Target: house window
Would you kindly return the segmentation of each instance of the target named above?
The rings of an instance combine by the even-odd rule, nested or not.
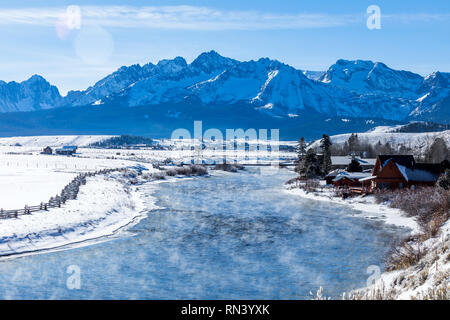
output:
[[[389,184],[387,183],[380,183],[379,186],[380,189],[385,190],[385,189],[389,189]]]

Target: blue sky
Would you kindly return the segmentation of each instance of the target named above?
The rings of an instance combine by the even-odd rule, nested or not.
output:
[[[7,81],[22,81],[34,74],[40,74],[57,86],[63,94],[72,89],[84,89],[123,65],[153,63],[161,59],[183,55],[190,63],[199,53],[213,49],[226,56],[241,60],[247,60],[267,57],[279,60],[300,69],[325,70],[338,59],[366,59],[381,61],[394,68],[414,71],[423,75],[437,70],[450,72],[450,5],[448,0],[430,1],[367,1],[363,0],[353,1],[250,0],[144,1],[121,1],[107,0],[75,1],[47,0],[44,7],[35,1],[18,0],[0,4],[0,79]],[[367,15],[366,10],[369,5],[377,5],[381,10],[381,29],[369,30],[366,25]]]

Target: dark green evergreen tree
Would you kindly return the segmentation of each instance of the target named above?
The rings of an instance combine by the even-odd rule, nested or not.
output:
[[[299,171],[300,178],[307,179],[314,179],[319,177],[322,176],[321,164],[312,148],[309,148],[305,156]]]
[[[348,140],[348,143],[349,151],[352,152],[358,151],[359,146],[359,142],[358,135],[353,133],[352,133]]]
[[[352,160],[346,169],[349,172],[362,172],[363,170],[363,169],[359,161],[355,159],[352,159]]]
[[[325,134],[323,134],[323,136],[321,140],[320,146],[322,150],[323,156],[322,167],[322,171],[324,174],[328,174],[331,170],[332,167],[331,154],[330,148],[332,144],[329,136]]]
[[[304,158],[306,154],[306,149],[307,145],[303,136],[299,140],[296,148],[297,152],[297,158],[295,162],[296,164],[295,168],[295,172],[299,173],[301,169]]]

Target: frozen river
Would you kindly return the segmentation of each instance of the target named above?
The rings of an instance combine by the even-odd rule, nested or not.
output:
[[[309,292],[324,286],[324,295],[336,297],[342,292],[364,286],[368,277],[367,268],[372,265],[383,267],[383,262],[392,242],[407,231],[358,216],[358,212],[343,206],[301,198],[284,192],[284,182],[294,176],[291,172],[283,169],[275,175],[260,174],[257,168],[238,173],[161,183],[155,190],[148,188],[148,193],[156,197],[159,209],[149,212],[148,217],[119,237],[91,245],[62,251],[50,252],[0,261],[0,298],[45,299],[77,299],[81,298],[106,299],[310,299]]]

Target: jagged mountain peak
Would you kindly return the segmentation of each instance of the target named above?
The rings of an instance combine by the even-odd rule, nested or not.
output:
[[[201,54],[189,64],[181,56],[170,59],[164,59],[155,64],[122,66],[84,91],[71,91],[65,98],[61,98],[57,89],[49,84],[43,77],[36,75],[21,83],[0,81],[0,112],[19,111],[28,111],[59,106],[107,105],[136,106],[192,102],[208,105],[245,105],[277,117],[298,117],[307,110],[331,116],[372,117],[399,120],[415,118],[426,120],[431,117],[437,118],[443,114],[443,122],[450,122],[449,116],[447,112],[450,98],[450,77],[448,73],[436,72],[425,78],[412,72],[392,69],[384,63],[367,60],[351,60],[339,59],[325,72],[314,72],[302,71],[281,62],[267,57],[243,62],[225,57],[213,50]]]
[[[356,66],[360,68],[368,69],[372,69],[374,66],[375,64],[376,63],[370,60],[363,60],[359,59],[353,60],[342,59],[338,59],[334,65],[330,67],[330,70],[334,66],[351,67]]]
[[[168,72],[169,71],[174,71],[178,70],[187,66],[187,62],[186,61],[183,57],[178,56],[173,59],[165,59],[161,60],[157,63],[157,67],[162,68],[166,68]]]
[[[431,87],[431,86],[440,87],[448,87],[450,82],[450,73],[448,73],[436,71],[427,76],[424,80],[424,84]]]
[[[35,74],[28,79],[23,82],[24,83],[44,83],[48,84],[49,82],[44,78],[41,75]]]
[[[203,72],[210,73],[216,70],[223,70],[231,68],[235,66],[239,62],[233,59],[224,57],[217,53],[217,52],[213,50],[211,51],[202,53],[191,63],[190,67],[196,68],[203,71]]]
[[[320,81],[326,84],[358,93],[362,94],[373,93],[388,93],[394,97],[401,97],[413,99],[416,91],[423,81],[423,77],[417,74],[408,71],[396,70],[392,69],[382,62],[375,62],[368,60],[349,60],[339,59],[336,63],[332,65],[322,77]]]
[[[4,82],[0,82],[0,112],[29,111],[52,108],[58,106],[62,98],[57,88],[49,83],[46,79],[39,75],[33,75],[28,79],[20,83],[13,81],[8,83]]]
[[[202,53],[191,63],[193,64],[205,62],[210,61],[215,61],[232,60],[232,59],[224,57],[214,50],[210,50],[212,51]]]

